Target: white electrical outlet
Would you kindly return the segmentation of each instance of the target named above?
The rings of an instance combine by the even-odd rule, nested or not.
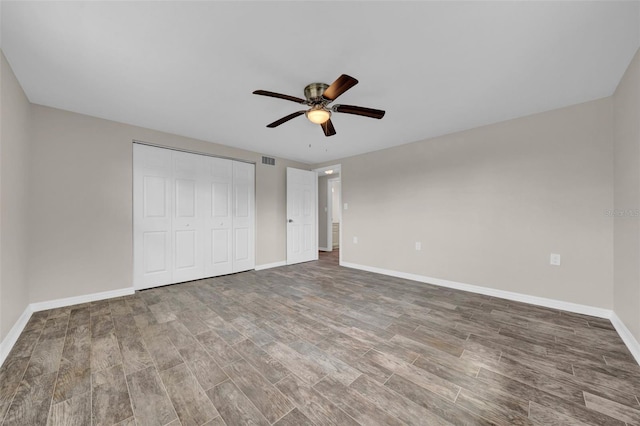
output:
[[[551,253],[550,256],[550,265],[556,266],[560,266],[561,264],[561,255],[559,254]]]
[[[358,237],[356,236],[353,237],[353,242],[354,244],[358,244]]]
[[[344,203],[344,210],[348,210],[348,203]]]
[[[421,243],[422,242],[415,242],[415,250],[417,251],[421,251],[422,246]]]

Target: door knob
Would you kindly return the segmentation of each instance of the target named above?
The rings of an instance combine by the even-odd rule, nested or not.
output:
[[[293,220],[292,219],[288,219],[288,220],[289,223],[293,223]]]

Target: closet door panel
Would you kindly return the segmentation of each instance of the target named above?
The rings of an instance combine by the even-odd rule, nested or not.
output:
[[[219,220],[230,220],[231,188],[231,184],[230,180],[225,182],[214,182],[211,184],[212,192],[212,213],[213,217]]]
[[[230,246],[231,248],[230,230],[226,229],[212,229],[212,251],[211,258],[213,266],[220,268],[225,268],[220,270],[222,274],[231,272],[231,265]],[[225,265],[229,267],[228,270]]]
[[[177,219],[193,220],[196,219],[196,211],[197,205],[196,201],[197,183],[196,179],[175,179],[175,202],[176,210],[175,214]]]
[[[197,263],[196,252],[197,252],[196,245],[197,238],[195,230],[180,230],[175,232],[175,248],[176,246],[175,255],[175,267],[177,271],[191,270],[197,267]]]
[[[219,158],[207,158],[207,165],[208,203],[209,207],[205,221],[205,226],[208,237],[205,243],[205,268],[208,276],[214,276],[228,274],[233,272],[232,259],[232,195],[233,161]]]
[[[179,282],[199,279],[205,277],[204,260],[204,210],[206,206],[203,201],[204,195],[203,165],[204,157],[199,155],[175,151],[172,152],[173,162],[174,191],[173,196],[173,221],[172,225],[173,235],[174,282]]]
[[[237,264],[242,262],[246,262],[250,261],[250,251],[249,236],[250,232],[248,228],[241,228],[237,227],[235,230],[234,241],[236,242],[235,247],[234,260]],[[242,270],[246,270],[244,266],[237,265],[235,272]]]
[[[142,193],[143,213],[143,217],[147,219],[158,218],[165,219],[169,217],[167,209],[168,205],[167,192],[168,179],[166,177],[150,175],[144,172],[142,176],[143,184]]]
[[[147,231],[142,234],[142,243],[144,256],[143,271],[145,275],[163,273],[169,271],[169,257],[167,254],[170,248],[168,241],[169,233],[165,231]]]
[[[171,230],[172,224],[170,199],[172,190],[172,174],[171,151],[161,150],[151,147],[137,144],[133,147],[134,161],[134,276],[134,287],[139,289],[172,283],[173,275]]]
[[[233,272],[238,272],[252,269],[255,267],[254,224],[255,219],[254,212],[254,191],[255,169],[255,165],[239,162],[233,162],[233,260]]]

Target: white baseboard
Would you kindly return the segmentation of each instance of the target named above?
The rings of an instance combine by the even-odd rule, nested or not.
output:
[[[320,251],[329,252],[333,250],[326,247],[318,247],[318,250]]]
[[[274,268],[277,267],[286,266],[286,261],[278,261],[280,262],[275,262],[267,264],[257,265],[253,268],[257,271]]]
[[[0,343],[0,366],[2,365],[24,329],[28,322],[33,312],[29,304],[14,325],[4,339]]]
[[[347,267],[381,274],[430,284],[443,287],[450,288],[506,299],[540,306],[572,312],[602,318],[610,319],[613,313],[612,310],[596,307],[523,294],[485,287],[446,280],[414,274],[390,270],[345,262],[343,262],[339,265]]]
[[[534,296],[462,283],[414,274],[390,270],[346,262],[341,262],[340,265],[342,266],[395,277],[431,284],[443,287],[456,289],[535,305],[582,314],[602,318],[609,319],[625,344],[639,365],[640,363],[640,344],[638,341],[615,313],[613,310]]]
[[[67,298],[57,299],[49,301],[31,303],[30,306],[34,312],[68,306],[101,300],[135,294],[134,288],[125,288],[114,290]]]
[[[0,343],[0,366],[4,362],[29,320],[33,312],[68,306],[111,298],[124,296],[134,294],[134,288],[125,288],[116,290],[108,291],[73,297],[59,299],[48,301],[32,303],[27,306],[23,313],[4,339]]]
[[[616,312],[612,312],[610,319],[614,327],[627,347],[628,348],[638,364],[640,364],[640,344],[631,332],[615,313]]]

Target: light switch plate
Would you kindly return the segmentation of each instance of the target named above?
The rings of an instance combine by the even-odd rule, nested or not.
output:
[[[550,255],[550,265],[556,266],[560,266],[561,264],[561,256],[560,254],[552,253]]]

